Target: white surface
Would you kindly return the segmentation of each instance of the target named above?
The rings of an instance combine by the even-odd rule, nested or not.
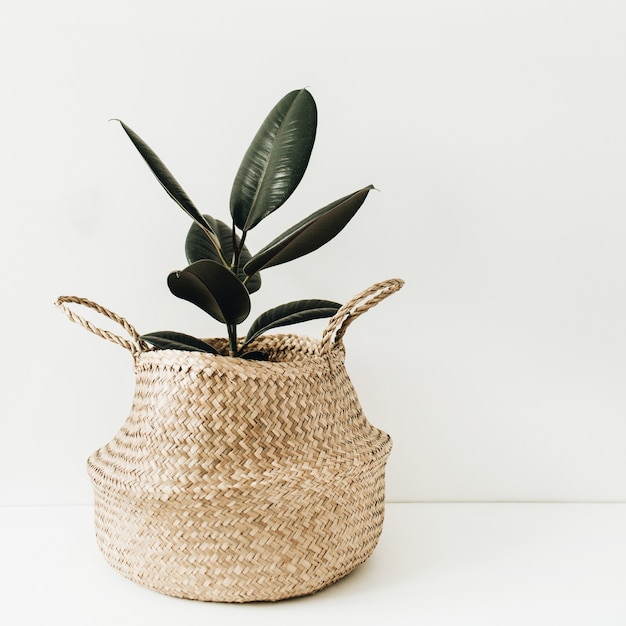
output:
[[[185,601],[164,596],[127,581],[105,563],[94,542],[90,507],[0,508],[0,546],[2,557],[0,623],[9,626],[37,626],[44,624],[71,626],[156,626],[176,624],[256,624],[260,625],[327,624],[458,626],[590,626],[623,626],[626,622],[626,505],[524,504],[390,504],[387,508],[384,532],[372,558],[346,578],[314,596],[273,604],[228,605]]]
[[[306,6],[292,0],[209,2],[202,0],[25,0],[0,4],[2,221],[0,247],[3,282],[2,436],[0,440],[0,504],[89,503],[91,494],[83,469],[87,455],[110,439],[127,415],[133,381],[129,360],[121,350],[72,327],[51,305],[56,296],[67,293],[91,298],[127,317],[142,333],[164,328],[209,335],[222,328],[167,292],[165,276],[184,264],[183,241],[190,222],[162,191],[112,117],[124,119],[156,149],[201,209],[227,219],[230,186],[245,149],[268,110],[286,91],[308,85],[320,111],[318,139],[305,180],[290,202],[248,237],[255,251],[285,227],[336,198],[372,182],[378,189],[339,239],[310,257],[266,272],[264,290],[254,302],[254,314],[289,298],[324,297],[343,301],[373,282],[397,275],[407,280],[405,289],[351,327],[347,337],[349,369],[370,420],[393,436],[396,444],[387,471],[389,500],[626,500],[626,185],[626,3],[621,0],[320,0]],[[320,336],[321,324],[296,331]]]

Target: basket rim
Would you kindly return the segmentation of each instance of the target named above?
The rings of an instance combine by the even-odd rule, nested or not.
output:
[[[284,359],[271,358],[267,360],[244,359],[240,356],[234,357],[222,352],[216,354],[193,350],[182,350],[173,348],[163,349],[152,347],[137,354],[137,361],[156,358],[161,354],[164,358],[199,361],[205,361],[209,363],[221,363],[242,366],[249,365],[265,368],[277,365],[288,365],[306,362],[313,362],[322,363],[327,362],[330,355],[321,353],[321,340],[310,336],[291,333],[276,333],[263,335],[259,337],[246,346],[246,352],[266,348],[275,352],[282,352],[286,354],[292,354],[294,358]],[[226,349],[229,341],[223,337],[201,337],[202,340],[221,349]],[[345,348],[341,342],[334,347],[331,354],[336,355],[342,360],[345,356]],[[237,340],[243,342],[245,338],[241,337]],[[295,345],[288,345],[291,341]]]

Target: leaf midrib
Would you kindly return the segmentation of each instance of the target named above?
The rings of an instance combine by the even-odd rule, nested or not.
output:
[[[293,105],[300,94],[299,93],[289,106],[288,111],[282,119],[268,155],[268,157],[257,187],[255,194],[246,218],[246,221],[242,230],[245,231],[249,230],[248,223],[250,220],[250,216],[253,215],[260,192],[262,186],[265,179],[266,175],[273,152],[279,136],[283,133],[283,123],[291,110]]]

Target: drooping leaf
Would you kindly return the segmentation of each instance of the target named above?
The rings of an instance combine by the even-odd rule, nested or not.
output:
[[[174,201],[207,232],[208,236],[215,236],[211,226],[204,218],[178,182],[158,156],[146,142],[135,132],[121,120],[115,120],[118,121],[158,181]]]
[[[142,339],[159,349],[171,349],[189,351],[195,351],[218,354],[218,351],[211,345],[195,337],[182,333],[171,331],[158,331],[146,334],[141,336]]]
[[[208,259],[221,263],[221,258],[212,239],[207,236],[205,232],[195,221],[189,229],[185,243],[185,249],[188,262],[193,263],[199,260]],[[232,228],[223,222],[208,215],[204,214],[204,218],[210,225],[219,240],[223,257],[227,261],[231,261],[233,254],[233,237]],[[259,273],[249,276],[243,271],[243,266],[251,259],[251,255],[245,244],[239,257],[239,268],[237,274],[240,281],[247,280],[246,284],[249,294],[259,290],[261,286],[261,277]],[[240,237],[236,235],[237,246],[240,246]]]
[[[315,139],[317,124],[317,111],[314,99],[306,89],[291,91],[279,101],[266,118],[254,138],[243,159],[235,178],[230,199],[231,214],[237,227],[244,231],[251,229],[267,216],[282,205],[298,186],[307,167]]]
[[[252,324],[245,338],[244,346],[252,341],[270,329],[316,319],[330,317],[336,313],[341,306],[339,303],[326,300],[312,299],[290,302],[271,309],[259,316]]]
[[[173,272],[168,276],[167,282],[171,292],[176,296],[191,302],[219,321],[226,324],[238,324],[246,319],[250,311],[250,301],[247,289],[232,272],[221,264],[214,261],[205,259],[196,262],[181,271]]]
[[[254,274],[263,269],[290,261],[305,255],[317,249],[335,237],[347,224],[360,208],[368,194],[374,187],[370,185],[358,191],[339,199],[314,213],[309,216],[280,235],[256,254],[252,258],[244,267],[244,271],[248,274]]]

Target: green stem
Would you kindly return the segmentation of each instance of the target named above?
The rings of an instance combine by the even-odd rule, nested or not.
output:
[[[237,275],[239,271],[239,261],[241,253],[243,249],[247,231],[243,231],[240,240],[239,245],[237,245],[237,240],[235,226],[233,221],[232,232],[233,256],[231,264],[231,271]]]
[[[233,222],[231,231],[232,235],[232,248],[233,252],[231,260],[231,272],[232,270],[235,274],[237,270],[238,258],[239,253],[238,251],[236,233],[234,220]]]
[[[236,357],[238,352],[237,347],[237,329],[236,324],[227,324],[228,337],[229,345],[229,356]]]

